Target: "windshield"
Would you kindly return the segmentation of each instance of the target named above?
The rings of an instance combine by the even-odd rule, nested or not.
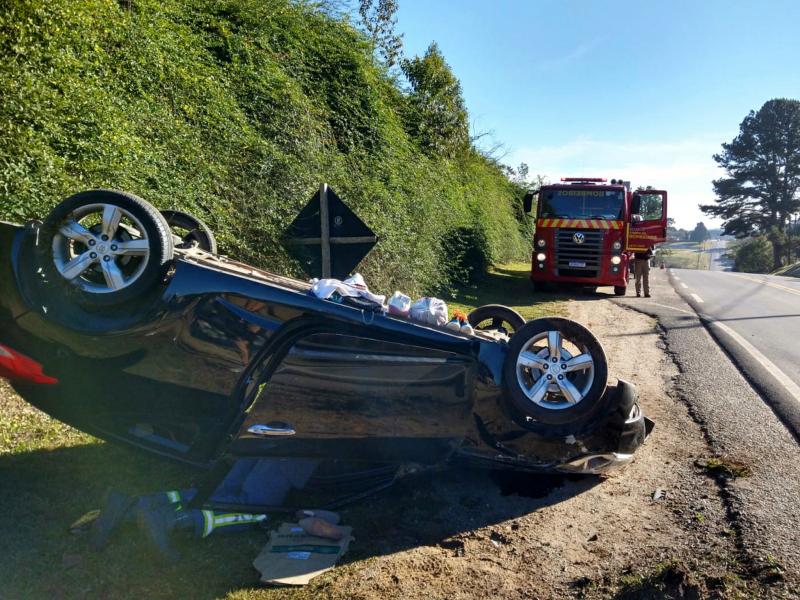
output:
[[[623,218],[624,192],[616,190],[546,189],[540,194],[539,205],[539,218],[566,218],[615,220]]]

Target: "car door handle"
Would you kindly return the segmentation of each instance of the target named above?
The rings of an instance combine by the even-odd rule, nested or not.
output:
[[[247,428],[247,432],[254,435],[263,436],[291,436],[296,434],[294,429],[290,424],[281,422],[273,422],[275,423],[261,424],[255,424]]]

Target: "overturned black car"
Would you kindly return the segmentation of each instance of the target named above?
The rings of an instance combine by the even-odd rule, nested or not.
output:
[[[630,460],[653,426],[641,413],[632,384],[607,385],[607,362],[601,345],[585,327],[561,317],[524,321],[516,312],[501,306],[483,306],[469,315],[473,335],[326,300],[308,294],[312,285],[217,256],[213,234],[199,221],[184,213],[162,213],[133,194],[94,189],[62,201],[43,222],[21,226],[0,222],[0,371],[24,399],[57,418],[107,440],[120,441],[200,466],[228,465],[241,459],[304,458],[319,464],[347,464],[347,478],[388,464],[391,476],[460,461],[483,467],[598,474]]]

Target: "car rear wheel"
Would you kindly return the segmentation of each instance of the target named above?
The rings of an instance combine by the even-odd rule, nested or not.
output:
[[[466,316],[469,323],[475,330],[484,331],[498,331],[510,337],[525,325],[526,321],[519,313],[508,307],[501,305],[485,305],[475,309]]]
[[[173,246],[168,224],[157,209],[140,198],[124,192],[107,190],[89,190],[67,198],[54,208],[41,226],[37,247],[39,260],[46,282],[60,291],[67,292],[81,304],[89,306],[112,306],[132,300],[149,290],[165,275],[166,267],[173,257]]]
[[[544,433],[564,433],[564,428],[552,429],[552,426],[569,426],[569,432],[577,431],[596,418],[601,410],[607,381],[607,360],[601,344],[585,327],[569,319],[549,317],[530,321],[514,335],[510,342],[503,369],[505,394],[516,419],[527,428],[539,429]]]
[[[216,239],[210,228],[200,219],[189,213],[172,210],[162,210],[161,212],[175,237],[174,242],[176,249],[186,249],[197,248],[215,255],[218,251]]]
[[[614,286],[614,295],[617,296],[625,296],[626,294],[626,290],[627,290],[626,286]]]

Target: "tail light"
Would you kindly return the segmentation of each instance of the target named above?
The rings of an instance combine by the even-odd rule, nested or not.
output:
[[[15,351],[7,346],[0,344],[0,376],[11,380],[24,381],[40,384],[57,384],[59,380],[43,373],[43,366],[39,363],[28,357]]]

